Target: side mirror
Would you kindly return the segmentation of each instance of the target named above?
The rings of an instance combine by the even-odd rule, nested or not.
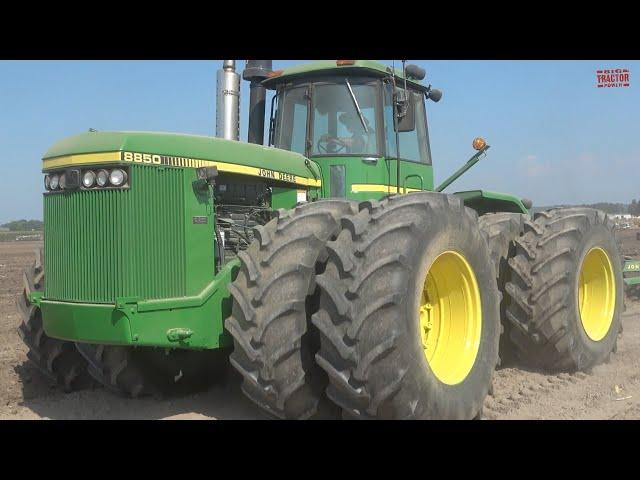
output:
[[[397,124],[397,132],[409,132],[415,130],[415,104],[414,93],[397,88],[395,97]]]
[[[269,125],[268,146],[274,146],[275,123],[275,119],[278,113],[278,105],[277,105],[279,93],[277,93],[272,97],[270,114]]]

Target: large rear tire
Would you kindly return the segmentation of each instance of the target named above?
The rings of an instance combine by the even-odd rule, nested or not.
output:
[[[552,371],[567,371],[586,370],[606,360],[615,348],[618,334],[621,330],[621,312],[623,308],[623,283],[620,253],[613,232],[614,225],[604,212],[586,208],[567,208],[538,213],[533,222],[527,222],[525,234],[517,240],[517,254],[509,261],[511,281],[506,285],[505,291],[509,298],[507,317],[513,326],[510,337],[519,358],[528,365]]]
[[[470,419],[479,417],[498,358],[498,344],[500,332],[499,301],[495,272],[486,239],[478,226],[477,214],[464,206],[459,199],[445,194],[422,192],[390,197],[382,202],[364,202],[357,216],[343,220],[344,228],[335,241],[327,242],[329,259],[324,273],[316,278],[321,290],[320,310],[312,317],[321,334],[321,349],[315,358],[331,379],[326,394],[342,408],[345,418],[416,419]]]
[[[90,387],[93,382],[87,372],[87,363],[84,359],[76,350],[74,343],[53,338],[46,335],[43,324],[41,310],[29,300],[30,292],[44,291],[45,280],[44,263],[44,253],[42,247],[35,252],[36,259],[33,266],[25,270],[23,274],[24,290],[17,300],[17,307],[22,320],[17,332],[29,349],[27,355],[28,359],[50,380],[66,392],[70,392]]]
[[[299,206],[292,210],[277,212],[279,217],[255,229],[255,239],[246,251],[239,253],[241,265],[237,278],[228,288],[233,297],[232,316],[226,320],[225,326],[234,338],[234,350],[229,361],[243,377],[242,391],[252,401],[272,416],[289,419],[305,419],[324,414],[331,416],[337,413],[335,407],[323,399],[327,379],[323,371],[315,364],[314,355],[319,347],[318,332],[311,326],[310,317],[318,308],[318,296],[316,292],[315,275],[324,268],[326,242],[340,232],[340,218],[357,212],[356,203],[339,200],[323,200]]]

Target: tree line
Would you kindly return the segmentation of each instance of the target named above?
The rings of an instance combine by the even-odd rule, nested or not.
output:
[[[640,216],[640,201],[633,199],[631,203],[631,204],[628,205],[628,209],[627,213],[628,213],[635,216]]]
[[[606,202],[601,202],[590,204],[564,205],[559,205],[540,207],[533,207],[534,212],[545,210],[552,208],[560,208],[579,207],[592,208],[604,211],[605,213],[612,214],[623,214],[640,215],[640,201],[633,200],[631,204]]]
[[[27,220],[23,219],[10,222],[0,225],[0,228],[7,229],[10,231],[33,231],[31,230],[42,231],[43,229],[43,222],[39,220]]]

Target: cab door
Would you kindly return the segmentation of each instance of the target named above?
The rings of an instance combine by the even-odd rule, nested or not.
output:
[[[385,165],[383,151],[384,145],[382,109],[381,82],[377,79],[335,77],[322,82],[314,83],[312,89],[313,107],[310,120],[310,132],[308,148],[310,157],[321,165],[323,176],[323,196],[331,198],[367,199],[386,194],[388,179],[388,170]],[[373,186],[374,196],[362,190]]]
[[[413,128],[409,129],[404,125],[398,125],[398,133],[394,122],[393,85],[389,81],[384,88],[385,153],[385,157],[389,172],[389,183],[392,188],[392,193],[396,193],[399,185],[400,194],[420,190],[433,190],[433,173],[426,115],[424,96],[421,92],[414,90],[409,90],[406,95],[414,118]],[[400,160],[400,167],[398,170],[398,153]]]

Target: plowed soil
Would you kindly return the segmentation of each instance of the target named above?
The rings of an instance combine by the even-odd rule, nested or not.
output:
[[[16,331],[20,321],[14,301],[22,289],[22,270],[33,263],[33,252],[40,243],[34,242],[0,242],[0,419],[239,419],[266,418],[241,394],[237,378],[199,394],[173,398],[124,399],[98,387],[70,394],[63,394],[27,361],[25,347]],[[607,363],[596,367],[589,373],[549,375],[525,369],[518,365],[506,366],[498,370],[494,377],[494,392],[485,402],[484,419],[640,419],[640,301],[627,299],[627,309],[623,317],[624,332],[618,343],[618,350]],[[626,230],[620,235],[625,253],[633,255],[640,251],[640,241],[636,240],[635,230]]]

